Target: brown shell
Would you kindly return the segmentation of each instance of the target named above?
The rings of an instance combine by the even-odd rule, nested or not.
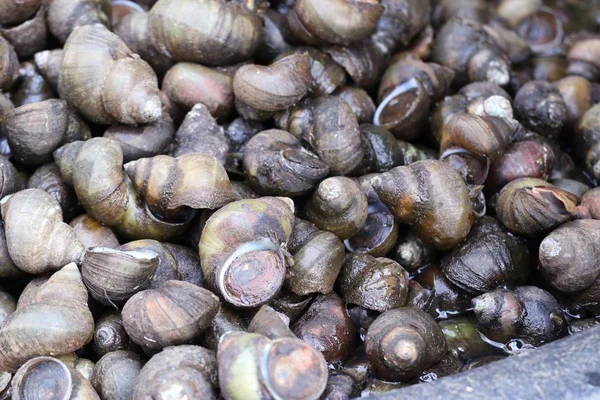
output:
[[[57,164],[65,181],[72,184],[75,189],[79,201],[89,215],[107,226],[112,227],[121,235],[126,238],[151,238],[161,240],[165,240],[183,232],[190,225],[190,220],[175,222],[166,222],[155,218],[144,204],[143,200],[136,192],[131,181],[124,173],[122,167],[122,151],[118,142],[105,138],[93,138],[84,142],[74,142],[64,146],[54,152],[54,156]]]
[[[129,251],[106,248],[92,248],[87,251],[82,263],[82,277],[85,284],[92,297],[102,304],[109,305],[121,304],[136,293],[148,287],[158,264],[158,255],[154,252],[137,250]]]
[[[316,153],[330,168],[330,172],[334,175],[343,175],[351,173],[360,163],[364,155],[364,147],[362,141],[357,119],[349,105],[342,99],[335,97],[323,97],[316,99],[302,102],[297,106],[277,115],[276,120],[278,127],[291,133],[307,142],[310,149]]]
[[[87,306],[88,295],[76,265],[72,262],[52,275],[49,280],[38,288],[30,302],[13,313],[0,330],[0,365],[4,371],[15,371],[25,362],[33,357],[44,355],[63,354],[78,350],[91,340],[94,328],[93,317]]]
[[[103,124],[119,123],[128,124],[149,123],[158,120],[163,112],[159,94],[157,77],[151,67],[123,43],[120,38],[100,25],[87,25],[76,28],[69,38],[65,45],[59,81],[60,96],[92,122]],[[125,91],[129,96],[122,96]]]
[[[159,77],[163,76],[168,69],[173,65],[173,61],[167,54],[163,53],[158,45],[152,40],[149,28],[149,14],[146,12],[142,12],[135,10],[137,12],[131,12],[123,17],[114,27],[114,31],[125,43],[132,51],[140,55],[142,59],[149,63],[156,72]]]
[[[408,274],[401,265],[392,260],[383,257],[377,258],[368,255],[348,254],[345,258],[344,265],[336,284],[339,292],[346,303],[358,305],[367,309],[383,312],[387,310],[404,306],[408,296]]]
[[[151,211],[157,216],[166,217],[184,207],[195,209],[217,209],[234,200],[233,194],[227,174],[222,164],[215,158],[208,155],[191,153],[175,158],[169,156],[161,155],[150,158],[145,158],[130,162],[124,165],[125,172],[132,181],[137,191],[146,201]]]
[[[378,1],[370,0],[359,0],[355,1],[341,0],[300,0],[295,3],[293,10],[288,14],[288,23],[292,31],[299,39],[307,44],[314,45],[321,44],[323,41],[336,44],[346,44],[366,38],[375,31],[379,19],[385,9]]]
[[[330,177],[321,182],[313,194],[304,211],[307,218],[321,229],[330,231],[343,240],[353,236],[359,231],[366,221],[368,213],[368,204],[367,197],[354,180],[343,177]]]
[[[35,170],[28,180],[27,185],[28,188],[36,188],[44,190],[55,198],[60,204],[65,220],[70,220],[72,216],[76,211],[77,205],[77,199],[74,190],[63,181],[58,166],[54,163],[49,163],[42,166]]]
[[[0,36],[0,89],[7,92],[15,83],[19,76],[19,60],[13,46],[7,40]]]
[[[229,150],[229,144],[225,136],[223,129],[210,114],[208,108],[204,105],[200,103],[194,106],[188,113],[177,131],[171,151],[172,157],[177,157],[191,153],[198,153],[212,156],[219,160],[225,166]]]
[[[42,0],[27,0],[23,1],[19,0],[5,0],[0,6],[0,25],[16,25],[24,21],[33,16],[40,7]]]
[[[93,247],[115,248],[119,246],[119,242],[116,236],[112,230],[86,214],[83,214],[72,220],[69,224],[73,229],[77,237],[82,243],[86,249]]]
[[[192,108],[196,103],[204,103],[213,117],[220,120],[229,116],[233,110],[234,101],[233,80],[230,75],[221,71],[196,64],[190,63],[178,63],[169,69],[164,78],[162,84],[162,88],[169,99],[181,107],[186,111]]]
[[[75,399],[100,400],[100,398],[86,378],[78,371],[61,360],[56,358],[48,357],[35,357],[26,362],[16,373],[12,382],[12,399],[19,400],[36,399]],[[52,385],[47,384],[52,381]]]
[[[488,81],[501,86],[509,82],[510,61],[507,54],[481,25],[474,21],[462,18],[451,18],[437,33],[432,56],[434,62],[452,68],[456,75],[456,83],[460,85],[468,82],[481,81]]]
[[[441,260],[441,266],[446,277],[454,284],[460,288],[474,294],[479,294],[487,292],[502,286],[526,284],[530,272],[529,263],[529,252],[527,246],[514,236],[505,231],[496,220],[490,217],[483,217],[476,224],[467,239]]]
[[[188,343],[199,335],[201,331],[207,328],[219,309],[219,299],[209,291],[187,282],[179,281],[167,281],[161,287],[140,292],[127,301],[122,311],[123,325],[127,333],[133,342],[150,349],[159,349],[170,346]]]
[[[158,44],[159,49],[175,61],[187,61],[207,65],[228,65],[243,61],[251,57],[259,47],[262,30],[262,21],[257,12],[253,7],[261,3],[255,2],[246,4],[219,0],[204,0],[200,1],[178,0],[158,0],[149,13],[149,29],[153,41]],[[200,25],[197,21],[205,21]]]
[[[233,400],[240,400],[248,398],[276,398],[317,400],[325,389],[327,381],[327,364],[320,353],[301,340],[287,337],[273,340],[261,335],[252,333],[232,332],[225,336],[219,345],[217,356],[219,367],[219,385],[224,397]],[[286,371],[283,375],[280,371]]]
[[[123,399],[132,398],[135,382],[143,366],[143,361],[138,355],[129,351],[119,350],[108,353],[98,360],[95,367],[90,381],[94,388],[103,399]]]
[[[473,217],[470,200],[466,185],[460,175],[450,166],[442,161],[430,160],[416,162],[407,166],[396,167],[388,172],[377,175],[370,179],[370,183],[382,202],[387,206],[398,221],[413,225],[420,239],[435,248],[442,250],[449,249],[464,240],[471,228]]]
[[[311,81],[311,59],[308,53],[299,53],[285,57],[268,66],[263,66],[252,64],[245,65],[238,69],[233,78],[233,88],[236,104],[240,103],[247,107],[260,111],[274,112],[286,109],[301,100],[309,89]],[[238,108],[238,112],[244,116],[243,109]]]
[[[163,110],[162,118],[152,123],[140,125],[114,125],[108,128],[104,132],[104,137],[116,140],[120,143],[123,153],[123,159],[124,163],[146,157],[152,157],[157,155],[166,153],[172,143],[175,133],[175,128],[173,122],[167,113]]]
[[[70,35],[78,26],[89,25],[103,25],[110,29],[111,5],[109,0],[52,0],[49,4],[47,21],[49,29],[53,36],[59,39],[60,43],[65,43]]]
[[[180,345],[167,348],[155,355],[145,364],[137,378],[134,389],[133,398],[138,399],[165,398],[175,393],[183,398],[213,400],[217,398],[213,389],[217,384],[217,362],[214,352],[198,346],[186,345]]]
[[[343,300],[335,293],[318,296],[297,322],[291,327],[296,336],[309,344],[316,349],[322,352],[326,360],[331,363],[337,361],[346,359],[354,348],[357,338],[357,333],[353,323],[347,313]]]
[[[300,296],[315,293],[327,294],[333,291],[333,287],[343,263],[344,255],[344,249],[342,241],[333,233],[319,230],[316,226],[309,222],[296,218],[293,232],[290,240],[289,249],[293,256],[294,261],[288,281],[290,291]]]
[[[566,323],[562,307],[551,294],[544,290],[534,286],[521,286],[513,290],[501,288],[484,294],[473,299],[473,306],[475,315],[478,321],[478,329],[490,339],[503,344],[515,339],[519,339],[526,344],[537,346],[547,342],[555,340],[563,336],[565,332]]]
[[[557,188],[543,180],[532,178],[521,178],[507,184],[501,191],[496,204],[496,210],[499,220],[509,231],[530,237],[539,237],[565,222],[573,219],[580,201],[578,197],[568,192]]]
[[[77,238],[72,228],[63,222],[62,212],[58,203],[51,195],[40,189],[26,189],[3,199],[1,204],[2,218],[5,224],[5,228],[8,251],[15,265],[24,271],[35,274],[58,270],[70,262],[81,262],[85,249],[83,245]]]
[[[373,370],[377,377],[389,381],[407,380],[418,376],[424,369],[440,360],[446,352],[447,348],[443,333],[433,318],[421,311],[407,307],[387,311],[380,315],[369,327],[365,341],[365,350]]]
[[[570,294],[580,293],[576,298],[581,296],[582,305],[593,304],[600,300],[600,292],[597,288],[599,283],[600,273],[600,266],[599,261],[600,249],[598,239],[600,235],[600,221],[594,220],[581,220],[565,223],[550,233],[541,243],[539,249],[539,268],[543,276],[550,285],[563,293]],[[580,245],[586,243],[585,247]]]
[[[243,164],[246,175],[258,191],[264,194],[289,196],[290,197],[297,196],[311,191],[317,183],[327,176],[329,172],[329,166],[322,161],[314,154],[303,147],[299,139],[286,131],[271,129],[254,135],[246,144],[244,148]]]
[[[293,202],[288,198],[264,197],[263,198],[237,201],[229,204],[216,211],[207,221],[198,246],[203,272],[209,287],[219,294],[229,303],[237,307],[248,308],[258,306],[271,300],[279,291],[285,278],[287,263],[284,252],[294,225]]]

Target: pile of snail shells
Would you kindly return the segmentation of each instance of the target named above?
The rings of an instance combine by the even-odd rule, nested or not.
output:
[[[257,0],[4,0],[0,8],[0,399],[71,399],[348,399],[383,392],[475,368],[594,326],[600,313],[600,136],[600,37],[569,19],[571,10],[537,0]],[[577,15],[598,11],[583,3]]]

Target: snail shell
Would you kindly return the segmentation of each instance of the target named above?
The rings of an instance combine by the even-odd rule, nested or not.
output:
[[[330,177],[320,183],[307,205],[305,212],[307,218],[321,229],[326,230],[333,233],[341,239],[344,240],[357,234],[366,221],[368,213],[368,203],[367,198],[356,182],[348,178],[342,177]]]
[[[134,389],[135,381],[143,366],[143,362],[138,355],[129,351],[119,350],[108,353],[98,360],[94,369],[90,380],[93,386],[102,398],[111,400],[132,399]]]
[[[149,29],[153,42],[158,44],[159,49],[175,61],[187,61],[207,65],[230,65],[249,59],[255,52],[260,44],[262,29],[262,21],[256,9],[257,6],[261,6],[261,2],[234,2],[218,0],[202,0],[198,1],[180,0],[158,0],[149,13]],[[202,24],[197,23],[204,20]]]
[[[225,169],[217,159],[208,155],[191,153],[175,158],[163,155],[133,161],[124,165],[125,172],[131,180],[138,193],[143,196],[150,210],[159,217],[168,217],[172,213],[177,214],[180,209],[184,207],[195,209],[217,209],[233,200],[233,192]]]
[[[8,252],[16,266],[26,272],[37,274],[45,272],[58,270],[70,262],[81,262],[85,249],[83,245],[77,238],[72,228],[63,222],[62,212],[58,203],[51,195],[40,189],[26,189],[3,199],[1,203],[2,218],[5,224],[6,237]]]
[[[151,251],[129,251],[107,248],[93,248],[86,251],[81,268],[83,280],[92,297],[102,304],[109,305],[121,304],[136,293],[148,287],[158,264],[158,255]]]
[[[12,399],[19,400],[39,399],[58,400],[78,399],[85,400],[100,400],[100,398],[94,390],[92,386],[82,374],[58,359],[51,357],[36,357],[31,359],[21,366],[15,375],[12,382]],[[49,381],[53,384],[48,385]]]
[[[347,254],[337,284],[338,291],[346,303],[355,304],[368,309],[382,312],[387,310],[405,305],[408,293],[408,273],[398,263],[384,257],[376,258],[369,255]]]
[[[396,167],[388,172],[370,178],[370,183],[381,200],[389,209],[398,221],[413,225],[420,239],[426,243],[439,250],[449,249],[464,240],[470,231],[473,220],[471,201],[465,184],[462,178],[452,167],[441,161],[433,160],[417,161],[407,166]]]
[[[115,229],[119,234],[126,238],[148,238],[164,240],[182,233],[189,225],[191,219],[184,219],[188,215],[183,216],[183,221],[167,222],[154,217],[135,190],[131,181],[123,172],[122,164],[123,156],[119,143],[111,139],[103,138],[93,138],[84,142],[74,142],[64,146],[54,152],[54,156],[57,164],[65,181],[72,184],[81,204],[89,215],[104,224]]]
[[[322,355],[308,344],[298,339],[288,337],[272,340],[264,336],[254,333],[230,332],[224,336],[219,345],[217,356],[219,368],[219,385],[225,398],[233,400],[250,399],[255,400],[268,398],[279,399],[318,400],[325,389],[327,381],[327,364]]]
[[[309,344],[316,349],[322,352],[326,360],[330,363],[346,359],[355,347],[357,336],[357,331],[351,319],[348,314],[343,300],[334,292],[324,295],[319,295],[296,323],[292,325],[292,330],[296,336]]]
[[[49,2],[47,22],[49,29],[53,36],[59,39],[60,43],[65,43],[70,35],[78,26],[87,25],[96,25],[110,27],[111,5],[109,0],[53,0]]]
[[[308,91],[311,81],[311,59],[308,53],[299,53],[285,57],[266,67],[253,64],[245,65],[238,69],[233,78],[233,89],[238,110],[242,116],[249,117],[243,113],[244,107],[265,112],[274,112],[286,109],[300,101]],[[239,104],[245,106],[240,109]]]
[[[8,141],[16,160],[21,164],[34,165],[39,165],[52,160],[52,152],[62,145],[73,141],[90,139],[91,134],[87,126],[63,100],[52,99],[36,103],[24,105],[13,110],[6,115],[7,125],[6,123]]]
[[[512,232],[531,237],[540,236],[563,223],[573,219],[580,201],[578,197],[568,192],[557,188],[545,181],[534,178],[521,178],[507,184],[501,191],[496,204],[496,211],[500,222]]]
[[[457,246],[454,250],[441,260],[441,265],[445,276],[454,284],[462,289],[474,294],[484,293],[505,285],[517,285],[526,283],[529,275],[529,252],[527,246],[514,236],[505,231],[496,220],[490,217],[484,217],[478,221],[465,241]]]
[[[133,400],[143,400],[174,397],[180,399],[200,399],[213,400],[217,398],[212,387],[217,387],[217,362],[214,352],[199,346],[181,345],[167,348],[152,357],[144,366],[136,379],[133,396]]]
[[[327,176],[329,172],[329,166],[319,159],[319,157],[304,148],[299,140],[287,131],[271,129],[260,133],[254,136],[246,143],[244,151],[244,168],[248,177],[261,193],[287,196],[291,197],[303,194],[311,191],[317,183]]]
[[[231,203],[216,211],[206,222],[199,244],[199,253],[203,272],[209,286],[222,296],[225,301],[237,307],[252,308],[267,302],[278,293],[283,284],[288,263],[284,252],[294,225],[293,202],[287,198],[264,197],[259,199],[242,200]]]
[[[28,360],[36,356],[58,354],[65,354],[79,349],[91,340],[94,329],[93,317],[87,306],[88,292],[83,284],[77,265],[71,263],[54,273],[47,282],[40,286],[29,303],[17,309],[8,319],[5,324],[0,330],[0,367],[6,371],[15,371]]]
[[[294,261],[288,283],[291,292],[301,296],[316,293],[326,294],[333,291],[333,287],[342,265],[344,257],[344,247],[340,239],[333,233],[320,230],[310,222],[296,218],[294,227],[288,248],[292,254]]]
[[[203,330],[207,328],[219,309],[219,299],[209,291],[187,282],[179,281],[168,281],[158,288],[143,291],[130,298],[122,309],[123,326],[133,342],[150,349],[159,349],[169,346],[187,343],[196,337]]]
[[[151,67],[136,54],[131,52],[117,36],[100,25],[77,27],[70,36],[65,45],[59,81],[59,90],[61,97],[91,121],[101,124],[111,124],[116,122],[127,124],[149,123],[158,120],[162,113],[162,106],[159,96],[157,77]],[[128,92],[128,97],[122,94]]]
[[[380,378],[390,381],[406,380],[418,376],[424,369],[440,360],[446,352],[447,348],[443,333],[433,318],[421,311],[408,307],[404,307],[384,312],[369,327],[365,341],[365,351],[375,374]]]

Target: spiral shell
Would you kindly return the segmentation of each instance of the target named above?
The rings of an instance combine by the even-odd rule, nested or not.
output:
[[[63,222],[61,209],[57,201],[48,193],[40,189],[26,189],[3,199],[1,203],[2,218],[5,224],[8,252],[16,266],[26,272],[37,274],[45,272],[58,270],[70,262],[80,263],[85,249],[83,245],[77,238],[72,228]]]
[[[421,311],[407,307],[387,311],[380,315],[369,327],[365,341],[365,351],[375,374],[380,378],[390,381],[406,380],[418,376],[424,369],[440,360],[447,350],[446,344],[443,333],[433,318]]]
[[[294,225],[293,202],[287,198],[262,197],[264,198],[237,201],[229,204],[215,212],[206,223],[199,244],[199,253],[203,272],[209,286],[222,296],[225,301],[237,307],[249,308],[258,306],[272,299],[279,291],[284,281],[287,265],[284,249],[287,244]]]
[[[0,330],[0,367],[6,371],[16,371],[25,361],[37,356],[63,354],[78,350],[91,340],[94,329],[93,317],[87,306],[88,295],[76,265],[71,263],[54,273],[47,282],[40,286],[29,303],[13,313]]]
[[[155,74],[151,67],[136,54],[132,53],[118,37],[103,27],[94,25],[77,27],[70,36],[65,45],[59,81],[59,90],[61,97],[91,121],[101,124],[111,124],[116,122],[127,124],[149,123],[159,119],[162,112],[162,105],[159,97],[158,82]],[[126,92],[129,96],[122,96]]]
[[[413,225],[416,232],[421,240],[439,250],[449,249],[464,240],[470,231],[473,220],[472,208],[466,185],[460,175],[451,166],[441,161],[433,160],[417,161],[407,166],[396,167],[388,172],[374,176],[370,180],[371,185],[381,200],[389,209],[398,221]]]
[[[303,194],[311,191],[318,181],[326,177],[329,172],[329,166],[319,159],[319,157],[304,148],[299,140],[287,131],[271,129],[260,133],[254,136],[246,143],[244,151],[244,168],[249,179],[256,186],[258,191],[267,194],[282,195],[291,197]]]
[[[192,153],[175,158],[162,155],[141,159],[127,163],[124,167],[126,173],[132,181],[138,193],[144,197],[150,209],[155,215],[164,217],[184,207],[195,209],[217,209],[234,200],[233,193],[226,171],[220,162],[212,156]]]
[[[225,398],[233,400],[249,399],[256,400],[268,398],[279,399],[291,399],[318,400],[325,389],[327,381],[327,365],[322,355],[306,343],[298,339],[288,337],[272,340],[264,336],[254,333],[230,332],[224,336],[219,345],[217,356],[219,368],[219,384]]]
[[[138,344],[151,349],[160,349],[165,347],[187,343],[193,339],[203,330],[207,328],[219,309],[219,301],[217,297],[207,290],[183,281],[167,281],[161,287],[140,292],[127,301],[122,311],[123,325],[131,340]]]

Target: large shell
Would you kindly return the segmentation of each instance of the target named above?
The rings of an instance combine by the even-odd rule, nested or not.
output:
[[[87,126],[63,100],[51,99],[42,102],[24,105],[13,110],[7,115],[7,122],[8,140],[16,160],[20,163],[27,164],[39,165],[52,160],[52,152],[62,145],[71,141],[89,139],[91,134]]]
[[[207,328],[219,309],[219,299],[209,291],[192,284],[181,281],[168,281],[160,287],[143,291],[133,296],[124,306],[122,316],[125,329],[132,340],[136,343],[150,349],[159,349],[169,346],[188,343],[197,336],[203,329]]]
[[[15,265],[24,271],[35,274],[57,270],[71,262],[81,262],[85,249],[83,245],[77,238],[72,228],[63,222],[60,206],[56,200],[48,193],[40,189],[26,189],[3,199],[1,206],[2,217],[5,224],[6,236],[8,251]]]
[[[580,201],[578,197],[570,193],[555,187],[549,183],[540,179],[532,178],[521,178],[507,184],[501,191],[496,204],[496,211],[500,222],[512,232],[531,237],[538,237],[563,223],[573,219]]]
[[[76,265],[71,263],[52,275],[49,280],[37,289],[36,293],[29,303],[13,313],[0,330],[0,367],[6,371],[14,371],[30,358],[43,355],[52,355],[69,353],[79,349],[91,340],[94,329],[93,317],[87,306],[88,295]]]
[[[441,359],[447,349],[443,333],[433,318],[421,311],[407,307],[387,311],[379,316],[370,326],[365,340],[366,352],[374,372],[379,378],[391,381],[410,379],[416,377],[427,367]]]
[[[93,298],[103,304],[110,305],[121,304],[136,293],[148,287],[158,264],[158,255],[151,251],[129,251],[106,248],[94,248],[87,251],[82,263],[82,276],[85,284]]]
[[[311,81],[311,60],[308,53],[301,53],[287,56],[266,67],[252,64],[242,66],[236,73],[233,80],[233,88],[237,104],[241,103],[243,107],[237,110],[243,115],[244,106],[254,110],[272,112],[284,110],[300,101],[308,91]]]
[[[141,358],[136,354],[129,351],[119,350],[108,353],[98,360],[92,374],[91,383],[98,393],[103,399],[114,400],[123,400],[132,398],[134,389],[135,381],[143,366]]]
[[[199,244],[199,251],[203,272],[209,286],[215,290],[229,303],[239,307],[255,307],[270,300],[278,293],[284,281],[287,264],[282,248],[286,246],[294,225],[293,202],[287,198],[264,198],[237,201],[229,204],[215,212],[206,223]]]
[[[212,385],[217,386],[217,362],[214,352],[198,346],[186,345],[181,345],[168,348],[155,355],[145,364],[136,380],[133,396],[134,400],[143,400],[159,398],[167,398],[175,393],[176,398],[201,399],[212,400],[216,398]]]
[[[163,217],[184,207],[189,207],[193,209],[217,209],[234,200],[230,181],[222,164],[215,158],[208,155],[191,153],[175,158],[163,155],[132,161],[124,166],[126,173],[132,181],[138,193],[144,197],[151,211],[156,215]]]
[[[159,0],[152,8],[149,14],[149,27],[153,42],[159,43],[159,48],[175,61],[188,61],[208,65],[228,65],[243,61],[251,57],[259,46],[262,30],[262,20],[252,7],[261,2],[254,2],[248,3],[248,7],[243,3],[218,0],[201,0],[197,1],[181,0]]]
[[[397,167],[385,173],[370,178],[370,183],[381,200],[390,210],[398,221],[413,225],[420,239],[437,249],[443,250],[452,248],[467,236],[473,222],[473,215],[467,187],[459,174],[449,165],[443,162],[434,160],[417,161],[409,166]]]
[[[219,345],[217,356],[219,368],[219,384],[225,398],[232,400],[258,400],[268,398],[298,400],[317,400],[325,389],[327,381],[327,365],[322,355],[303,341],[288,337],[272,340],[264,336],[253,333],[231,332],[222,339]]]
[[[78,26],[70,36],[65,46],[59,81],[59,91],[62,98],[84,115],[87,119],[100,124],[109,124],[117,122],[127,124],[149,123],[158,120],[162,113],[162,106],[159,96],[157,77],[151,67],[130,50],[117,36],[101,26]],[[127,97],[122,95],[128,93]]]
[[[18,370],[13,379],[12,384],[12,399],[17,400],[42,399],[62,400],[67,399],[96,400],[100,400],[100,398],[91,385],[82,374],[59,359],[50,357],[35,357],[28,361]],[[51,385],[47,384],[52,381]]]
[[[107,138],[93,138],[84,142],[74,142],[60,148],[54,153],[55,159],[61,170],[61,174],[66,182],[72,184],[80,202],[90,216],[114,229],[126,238],[150,238],[160,240],[165,240],[183,232],[189,226],[190,220],[168,222],[155,218],[145,205],[142,198],[137,193],[131,181],[124,173],[122,167],[122,151],[118,142]]]
[[[485,217],[480,220],[470,233],[469,237],[440,262],[445,275],[450,281],[462,289],[474,294],[481,294],[506,285],[517,285],[526,283],[529,275],[529,252],[527,246],[514,236],[505,231],[495,220],[489,217]]]

